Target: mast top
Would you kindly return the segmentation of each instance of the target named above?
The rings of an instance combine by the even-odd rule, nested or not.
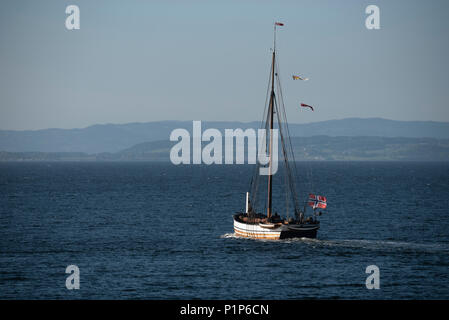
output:
[[[276,49],[276,27],[279,26],[284,26],[284,23],[279,22],[275,22],[274,25],[274,44],[273,49],[274,53]]]

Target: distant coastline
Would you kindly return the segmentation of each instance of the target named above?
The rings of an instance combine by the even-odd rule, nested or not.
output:
[[[302,161],[325,160],[362,161],[366,160],[391,161],[449,161],[449,123],[430,121],[398,121],[379,118],[348,118],[301,124],[288,124],[296,160]],[[169,141],[170,133],[177,127],[192,131],[192,121],[157,121],[144,123],[113,124],[95,125],[80,129],[53,129],[17,131],[0,130],[0,161],[133,161],[137,160],[150,161],[169,161],[170,148],[176,143]],[[226,129],[256,129],[260,126],[259,122],[202,121],[202,129],[215,128],[222,132]]]
[[[293,149],[295,150],[295,160],[300,161],[449,161],[449,139],[419,138],[359,137],[345,137],[314,136],[310,137],[296,137],[292,138]],[[10,152],[0,151],[0,161],[156,161],[161,162],[170,161],[169,156],[171,147],[176,143],[166,140],[161,141],[145,142],[114,153],[107,152],[92,154],[81,152]]]

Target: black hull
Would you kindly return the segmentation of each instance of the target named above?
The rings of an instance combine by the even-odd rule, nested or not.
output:
[[[280,239],[302,238],[309,238],[314,239],[317,237],[318,229],[317,227],[316,229],[308,230],[296,230],[294,231],[290,230],[281,232],[280,237]]]

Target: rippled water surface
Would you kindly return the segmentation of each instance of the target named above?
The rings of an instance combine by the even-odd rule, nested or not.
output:
[[[244,208],[244,199],[252,171],[249,166],[175,166],[169,163],[77,162],[38,162],[34,163],[0,163],[0,298],[53,299],[168,299],[191,298],[214,299],[300,299],[304,298],[383,299],[449,299],[449,165],[441,163],[332,162],[298,163],[300,192],[307,193],[301,174],[312,168],[314,191],[328,197],[328,213],[321,216],[321,227],[316,240],[299,239],[272,241],[241,239],[233,235],[232,214]],[[81,289],[68,291],[65,287],[65,267],[75,263],[80,269]],[[380,290],[369,290],[365,288],[366,267],[373,264],[380,268]],[[280,203],[284,196],[279,189],[274,200]]]

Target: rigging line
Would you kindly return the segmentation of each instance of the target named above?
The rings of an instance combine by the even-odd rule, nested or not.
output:
[[[295,166],[295,174],[294,175],[290,167],[288,159],[287,158],[286,167],[288,171],[291,193],[292,191],[292,196],[295,209],[295,215],[298,219],[298,215],[299,213],[299,218],[302,219],[302,215],[298,199],[298,194],[296,190],[296,183],[297,171]],[[294,155],[290,137],[288,135],[287,137],[289,144],[288,144],[290,148],[285,147],[288,156],[289,150],[293,159],[294,159]],[[281,106],[283,110],[281,117],[282,115],[284,120],[283,122],[287,124],[288,124],[285,114],[285,107],[283,103],[283,101],[280,102],[282,102]],[[284,129],[285,126],[282,126],[280,123],[280,126]],[[278,90],[282,91],[280,90],[282,89],[278,86]],[[294,162],[294,166],[297,163],[295,162]],[[285,142],[283,142],[284,144],[285,146]],[[278,83],[279,84],[280,80]]]
[[[309,190],[313,192],[314,188],[314,182],[312,165],[310,161],[306,161],[306,167],[307,169],[305,173],[307,178],[305,184],[304,182],[304,186],[310,185],[309,186]],[[292,148],[292,160],[293,158],[295,172],[297,177],[299,177],[296,162],[291,143],[291,139],[289,138],[289,139],[291,150]],[[282,97],[282,88],[280,84],[280,75],[278,75],[279,79],[278,79],[280,90],[279,88],[281,99]],[[288,133],[288,136],[290,137],[291,136],[289,130],[288,123],[289,122],[285,121]],[[305,212],[306,204],[307,204],[308,194],[306,194],[304,203],[305,203],[304,210]],[[283,108],[284,116],[284,117],[286,121],[286,113],[285,108]],[[277,64],[277,68],[279,71],[279,67]]]
[[[292,157],[295,174],[296,177],[299,177],[298,172],[296,161],[292,145],[290,132],[286,115],[285,106],[283,100],[282,86],[281,85],[280,77],[279,72],[280,74],[280,69],[278,65],[277,64],[278,74],[278,88],[282,104],[282,114],[284,121],[288,137],[288,140]]]
[[[255,186],[254,198],[256,203],[259,203],[256,201],[260,200],[258,198],[258,190],[259,186],[260,176],[259,172],[254,173],[256,174],[257,183]],[[265,128],[265,133],[263,137],[263,142],[265,145],[265,149],[267,148],[267,134],[266,134],[268,129],[267,128],[269,124],[269,120],[270,115],[271,114],[267,113],[267,118],[265,122],[266,123]],[[260,163],[258,167],[259,169],[260,167]],[[267,150],[265,150],[265,152],[266,154]]]
[[[285,193],[286,209],[286,218],[288,222],[289,219],[289,215],[288,196],[287,185],[288,181],[287,181],[288,179],[287,172],[285,169],[285,176],[284,174],[285,180],[285,187],[286,191]]]
[[[255,184],[250,184],[250,188],[251,194],[250,196],[252,204],[253,209],[256,210],[257,201],[256,203],[259,176],[258,172],[260,168],[260,164],[256,159],[256,165],[253,174],[253,178],[254,176],[253,183]],[[267,111],[268,99],[270,91],[271,76],[272,70],[272,66],[270,66],[269,79],[266,91],[266,96],[263,115],[262,114],[262,119],[260,127],[262,130],[265,120],[266,114],[268,113]]]
[[[270,100],[271,102],[271,97],[270,93],[271,93],[270,87],[271,83],[271,79],[273,78],[273,62],[270,67],[269,80],[268,82],[267,93],[265,101],[265,106],[262,124],[261,123],[261,128],[263,128],[265,123],[265,134],[263,138],[262,144],[260,144],[258,141],[258,145],[264,145],[265,145],[265,155],[268,151],[267,134],[266,135],[269,125],[269,123],[270,111],[268,106],[269,102],[268,96],[270,96]],[[254,197],[258,196],[258,194],[257,190],[259,186],[259,183],[257,183],[256,188],[256,192],[254,193]],[[257,170],[255,173],[257,175],[258,179],[257,181],[259,181],[259,174]],[[258,170],[260,167],[260,163],[258,163]],[[255,202],[258,200],[257,198]],[[257,151],[260,152],[260,150]]]
[[[288,160],[287,151],[285,147],[284,137],[283,134],[282,129],[280,129],[281,142],[285,167],[284,174],[284,182],[286,206],[286,214],[287,220],[289,217],[288,203],[289,195],[291,195],[293,200],[295,195],[292,194],[291,190],[290,181],[289,176],[290,178],[290,173],[289,175],[290,170],[288,164]],[[282,128],[280,116],[277,116],[279,128]],[[279,110],[278,105],[279,104],[275,103],[276,109],[276,114],[279,115]]]
[[[282,85],[281,87],[280,74],[279,76],[280,71],[278,71],[278,82],[279,90],[282,101],[282,106],[283,116],[285,124],[288,137],[291,137],[291,135],[289,129],[285,108],[283,100]],[[295,173],[297,176],[297,172],[296,161],[294,156],[293,147],[292,149],[291,139],[289,138],[289,141],[292,154],[292,158],[294,165],[295,169]],[[278,65],[276,69],[280,70]]]
[[[286,173],[289,179],[288,180],[289,184],[290,192],[292,196],[292,201],[294,202],[295,210],[297,210],[298,210],[299,206],[296,190],[295,188],[293,176],[290,169],[288,158],[288,150],[285,145],[285,142],[284,135],[281,128],[280,130],[281,141],[282,147],[284,160]],[[281,118],[279,116],[277,117],[278,121],[279,127],[282,128]],[[275,107],[277,111],[277,114],[279,114],[279,108],[277,103],[275,100]]]
[[[262,118],[262,122],[260,127],[262,130],[265,120],[265,115],[267,112],[268,101],[270,93],[270,88],[272,73],[272,66],[270,66],[269,79],[266,92],[266,96],[265,103],[264,112]]]
[[[278,84],[278,90],[280,94],[280,100],[281,104],[280,104],[282,112],[281,114],[283,121],[286,133],[287,133],[287,138],[290,143],[290,149],[286,149],[291,153],[293,160],[294,158],[294,154],[293,149],[291,145],[291,141],[287,118],[286,116],[285,107],[283,99],[282,89],[281,84],[280,77],[278,74],[278,81],[277,86]]]

